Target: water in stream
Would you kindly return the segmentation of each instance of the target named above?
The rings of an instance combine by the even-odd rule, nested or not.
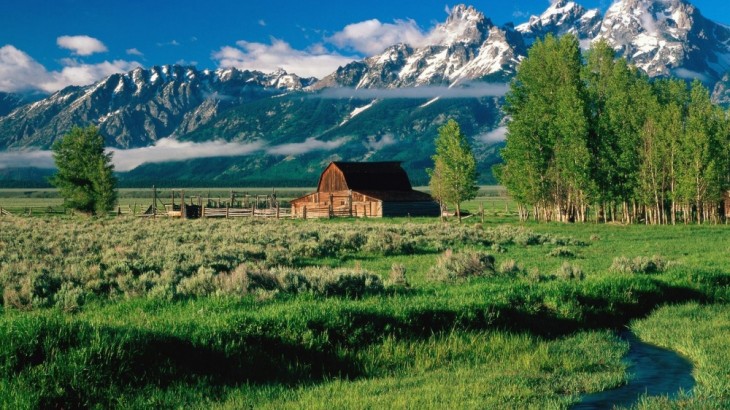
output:
[[[623,406],[627,407],[637,403],[641,395],[676,397],[680,391],[690,392],[696,382],[692,376],[692,364],[686,359],[675,352],[642,342],[631,331],[622,332],[621,337],[629,343],[629,352],[625,358],[630,364],[628,371],[632,377],[627,384],[615,389],[584,396],[581,402],[575,405],[572,409],[610,409],[616,406]]]

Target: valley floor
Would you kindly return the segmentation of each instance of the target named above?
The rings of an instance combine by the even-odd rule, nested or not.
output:
[[[0,403],[9,408],[88,407],[161,408],[569,408],[588,394],[621,386],[631,378],[623,358],[629,346],[616,332],[628,327],[642,340],[677,352],[691,360],[696,386],[675,401],[660,397],[639,398],[638,408],[726,408],[730,406],[730,306],[730,237],[727,226],[648,226],[533,224],[517,224],[503,207],[510,204],[488,198],[486,223],[473,216],[460,225],[424,219],[301,221],[202,220],[144,220],[128,217],[95,220],[76,217],[0,217],[0,285],[4,290],[0,334]]]

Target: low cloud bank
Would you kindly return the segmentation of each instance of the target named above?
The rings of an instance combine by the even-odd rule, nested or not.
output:
[[[122,172],[129,171],[145,163],[157,163],[179,161],[202,158],[246,156],[262,152],[274,155],[299,155],[317,151],[327,151],[335,149],[346,143],[349,138],[345,137],[330,141],[321,141],[311,137],[300,143],[292,143],[270,146],[260,141],[247,143],[227,142],[219,140],[199,143],[180,141],[168,138],[161,139],[153,146],[129,149],[123,149],[109,148],[113,155],[112,159],[116,171]],[[55,168],[52,152],[47,150],[35,150],[33,151],[12,151],[0,152],[0,169],[30,167],[50,169]]]
[[[476,138],[485,143],[494,143],[501,142],[506,140],[507,132],[507,126],[502,126],[491,131]]]
[[[10,168],[19,168],[32,167],[46,169],[50,169],[55,168],[54,162],[51,151],[33,150],[35,151],[24,151],[0,152],[0,170]]]
[[[426,86],[391,89],[364,89],[342,88],[330,88],[324,90],[314,96],[319,98],[332,99],[355,98],[366,99],[423,99],[440,97],[445,99],[454,98],[466,98],[499,97],[503,96],[508,92],[509,88],[508,84],[481,83],[470,83],[467,87]]]

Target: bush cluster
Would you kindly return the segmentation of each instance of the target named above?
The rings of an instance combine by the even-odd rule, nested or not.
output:
[[[468,250],[461,252],[455,252],[451,250],[447,250],[437,259],[436,264],[431,269],[429,273],[431,278],[438,281],[452,281],[465,280],[472,277],[489,276],[495,274],[494,264],[495,260],[493,256],[485,252],[481,251]]]
[[[668,263],[660,256],[654,255],[651,257],[647,257],[639,256],[632,259],[624,256],[614,258],[609,271],[616,273],[637,273],[650,274],[663,272],[667,267]]]
[[[317,274],[304,270],[322,258],[339,258],[345,255],[382,256],[405,255],[466,247],[486,247],[497,253],[505,252],[508,245],[525,245],[552,244],[558,246],[580,246],[574,239],[535,233],[523,227],[504,226],[485,228],[479,225],[407,224],[397,225],[384,223],[352,224],[333,224],[315,221],[213,220],[166,220],[116,219],[112,220],[66,219],[37,219],[0,220],[0,288],[3,305],[20,309],[56,307],[72,312],[93,299],[151,297],[163,300],[219,294],[245,294],[255,287],[258,291],[296,293],[273,283],[284,279],[266,280],[273,272],[287,271],[292,281],[301,281],[308,291],[325,295],[341,293],[313,279]],[[493,258],[471,252],[461,253],[453,256],[441,258],[433,273],[436,278],[461,278],[494,273]],[[407,281],[401,268],[394,268],[389,282],[397,286],[407,286]],[[336,278],[347,288],[348,279],[322,271],[320,276]],[[246,274],[241,273],[241,266],[247,266]],[[362,292],[353,290],[343,293],[358,294]]]

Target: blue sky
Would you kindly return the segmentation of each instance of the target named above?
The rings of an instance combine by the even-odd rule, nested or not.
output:
[[[144,66],[179,63],[214,69],[228,64],[267,71],[280,66],[304,76],[322,76],[340,65],[375,52],[381,45],[426,34],[436,23],[446,20],[447,9],[457,3],[437,0],[304,1],[300,0],[236,1],[211,0],[207,2],[184,0],[173,1],[33,0],[9,0],[0,5],[0,91],[25,91],[31,89],[51,92],[70,84],[88,84],[114,72],[126,71],[139,65]],[[469,2],[497,24],[525,21],[532,14],[539,14],[549,6],[549,0],[477,0]],[[709,18],[730,25],[729,8],[725,0],[693,0],[694,4]],[[610,0],[577,0],[585,7],[606,9]]]

